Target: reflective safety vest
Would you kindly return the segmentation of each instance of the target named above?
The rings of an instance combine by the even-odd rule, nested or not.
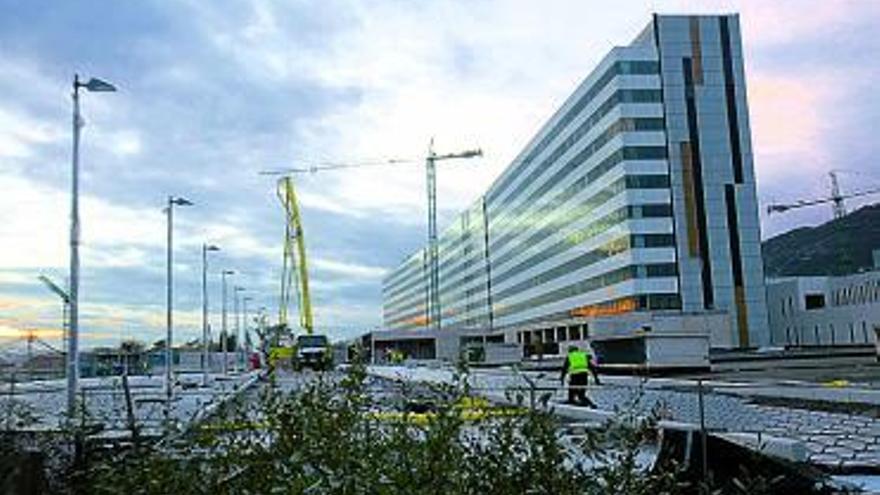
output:
[[[577,351],[572,351],[568,353],[568,372],[573,375],[576,374],[588,372],[589,362],[589,357],[587,353],[579,350]]]

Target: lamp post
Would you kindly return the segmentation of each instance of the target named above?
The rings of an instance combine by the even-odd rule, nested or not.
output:
[[[224,270],[221,272],[222,286],[222,311],[221,344],[223,363],[222,369],[224,375],[228,373],[227,342],[227,288],[226,277],[229,275],[233,275],[235,272],[231,270]]]
[[[72,126],[73,130],[72,169],[71,219],[70,232],[70,265],[69,312],[70,324],[67,360],[67,414],[72,417],[75,413],[78,388],[78,377],[79,373],[78,358],[78,337],[79,333],[78,304],[79,275],[80,265],[79,253],[80,233],[79,200],[79,151],[80,135],[84,122],[80,114],[79,89],[84,88],[90,92],[113,92],[117,89],[111,84],[96,78],[91,78],[87,83],[81,83],[76,73],[73,83],[73,113]]]
[[[168,196],[167,205],[165,210],[167,215],[167,257],[166,312],[166,335],[165,358],[166,371],[165,375],[166,403],[166,415],[170,413],[171,401],[173,393],[173,383],[172,378],[173,356],[172,346],[173,342],[173,216],[174,206],[190,206],[194,204],[183,197]]]
[[[254,299],[249,296],[242,297],[243,328],[243,332],[244,336],[243,343],[247,343],[249,338],[248,321],[248,314],[247,305],[248,301],[252,301]],[[245,352],[243,352],[247,350],[243,345],[239,347],[242,349],[241,356],[242,366],[246,371],[246,365]]]
[[[236,335],[235,344],[235,371],[240,372],[240,364],[239,360],[240,354],[239,350],[241,346],[241,327],[240,316],[239,293],[247,290],[243,287],[237,286],[233,288],[234,294],[234,306],[235,328],[235,337]]]
[[[211,245],[203,243],[202,248],[202,326],[203,348],[202,362],[203,378],[203,385],[207,387],[209,368],[209,346],[208,323],[208,304],[207,281],[207,254],[210,250],[215,252],[221,249],[215,245]]]

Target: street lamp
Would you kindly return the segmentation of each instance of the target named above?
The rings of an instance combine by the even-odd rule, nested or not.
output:
[[[203,243],[202,248],[202,307],[203,353],[202,357],[203,385],[207,387],[209,367],[209,347],[208,324],[208,304],[207,281],[207,253],[211,251],[215,252],[221,249],[215,245],[211,245]]]
[[[244,338],[243,343],[248,342],[249,335],[248,324],[248,314],[247,305],[248,301],[252,301],[254,299],[249,296],[242,297],[243,328],[245,337]],[[245,355],[243,351],[241,360],[242,362],[242,367],[246,369],[246,361],[244,358]],[[245,350],[244,346],[239,347],[244,351]]]
[[[58,295],[62,302],[62,325],[61,346],[62,350],[65,346],[68,326],[68,315],[70,303],[70,297],[67,291],[63,289],[46,276],[41,274],[38,278],[49,290]]]
[[[76,408],[79,369],[78,362],[78,336],[79,332],[78,305],[79,274],[80,264],[79,253],[80,231],[79,202],[79,147],[81,130],[85,123],[80,114],[79,89],[84,88],[90,92],[113,92],[117,89],[110,83],[94,78],[85,83],[81,83],[76,73],[73,83],[73,113],[72,186],[70,240],[70,271],[69,308],[70,325],[67,360],[67,411],[70,418],[74,415]]]
[[[173,329],[173,269],[173,214],[174,206],[190,206],[194,204],[185,198],[168,195],[166,210],[167,220],[167,282],[166,293],[167,297],[166,304],[166,325],[167,329],[166,338],[165,360],[166,368],[166,414],[170,414],[171,401],[173,393],[172,371],[173,361],[172,349]]]
[[[223,360],[223,367],[222,367],[224,375],[228,373],[227,342],[227,290],[226,275],[233,275],[235,272],[231,270],[224,270],[221,272],[222,286],[222,312],[221,345]]]
[[[241,338],[241,327],[238,294],[246,290],[244,287],[237,286],[233,288],[234,294],[234,307],[236,340],[235,341],[235,350],[236,354],[235,365],[235,371],[240,372],[240,365],[239,360],[240,354],[239,350],[241,345],[240,336]]]

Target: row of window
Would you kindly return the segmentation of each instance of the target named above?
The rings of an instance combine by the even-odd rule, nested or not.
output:
[[[576,207],[557,213],[553,210],[559,210],[556,201],[549,202],[535,212],[534,217],[529,219],[533,223],[523,232],[530,234],[527,238],[521,240],[517,245],[524,246],[532,246],[560,231],[571,223],[584,218],[594,210],[603,205],[623,191],[627,183],[627,179],[621,178],[583,200]],[[501,248],[505,243],[493,247],[493,267],[501,268],[506,262],[517,256],[521,252],[516,249],[511,249],[504,253],[495,255],[494,253],[501,253]],[[545,222],[543,226],[538,221]]]
[[[880,280],[868,280],[863,283],[838,289],[832,292],[832,298],[834,306],[867,304],[880,301]]]
[[[630,249],[628,236],[616,239],[588,252],[582,254],[541,273],[528,278],[492,295],[495,301],[501,302],[530,288],[539,286],[576,271],[582,269],[615,255]],[[520,272],[518,270],[511,270],[506,273]]]
[[[670,247],[674,246],[674,236],[670,234],[636,234],[616,239],[564,263],[498,292],[491,295],[498,302],[514,296],[522,290],[549,282],[568,273],[580,269],[634,247],[643,248]],[[469,296],[477,292],[482,293],[481,298],[486,301],[485,287],[482,283],[474,287],[467,286],[472,282],[478,280],[485,281],[486,271],[479,271],[469,275],[451,291],[440,290],[441,305],[444,310],[451,309],[464,303]],[[493,285],[497,285],[568,248],[567,242],[563,241],[523,261],[500,275],[491,277]],[[644,265],[640,270],[647,270],[636,274],[636,278],[668,276],[676,276],[674,264]],[[414,292],[407,297],[401,297],[390,300],[386,299],[385,307],[388,312],[397,307],[411,308],[415,298],[420,304],[424,295],[424,285],[422,284],[419,291]],[[611,213],[618,219],[605,226],[605,230],[626,218],[621,213],[632,207],[626,207]],[[591,224],[588,228],[595,226]],[[599,231],[593,234],[598,235]]]
[[[628,175],[621,178],[605,188],[599,191],[576,208],[571,209],[558,220],[538,229],[519,244],[528,246],[534,244],[560,230],[564,225],[578,218],[582,218],[594,209],[605,203],[626,187],[633,186],[667,188],[669,183],[668,175]],[[616,212],[594,222],[550,248],[538,254],[543,257],[549,258],[604,231],[628,218],[661,217],[668,217],[672,215],[671,206],[667,204],[630,205],[624,213]],[[393,289],[386,290],[385,300],[394,303],[411,297],[413,290],[424,289],[419,276],[417,275],[406,283]],[[447,281],[483,258],[480,253],[473,257],[466,257],[459,266],[449,272],[441,270],[441,276]],[[492,266],[501,269],[504,264],[521,254],[520,250],[512,249],[492,261]],[[547,212],[556,205],[554,201],[544,205],[536,214]],[[570,187],[559,196],[567,196],[574,193],[569,193]],[[505,277],[500,276],[498,282],[504,281]]]
[[[601,76],[596,81],[575,104],[571,106],[552,128],[521,161],[518,167],[505,177],[487,193],[487,201],[492,202],[507,189],[537,156],[547,148],[551,143],[583,110],[599,93],[612,80],[618,75],[653,74],[659,74],[659,63],[655,61],[618,61]]]
[[[664,147],[625,147],[613,154],[574,183],[552,200],[546,203],[542,207],[535,215],[540,215],[566,200],[585,187],[603,175],[623,160],[665,158],[666,154]],[[529,200],[533,200],[547,192],[550,188],[563,179],[574,169],[576,164],[572,160],[539,189],[532,194],[527,201],[522,204],[511,214],[515,215],[529,205]],[[668,187],[668,176],[632,176],[626,187],[631,186],[641,188],[663,188]],[[401,274],[390,277],[386,286],[386,297],[396,297],[406,290],[417,286],[417,280],[411,280],[402,287],[394,287],[397,277],[406,280]],[[617,123],[627,122],[613,127],[634,128],[642,126],[635,121],[658,121],[662,119],[623,119]],[[518,232],[514,231],[491,243],[493,250],[497,250],[515,237]],[[405,271],[409,274],[414,274],[417,263],[411,262]],[[452,242],[453,249],[462,239]],[[453,263],[453,258],[443,264],[449,264]],[[494,221],[490,227],[495,232]],[[650,127],[658,124],[654,124],[645,124]],[[592,148],[588,146],[585,151]]]
[[[500,304],[496,306],[493,298],[493,312],[496,318],[508,317],[520,312],[530,310],[541,306],[584,294],[629,280],[637,278],[640,272],[636,265],[630,265],[589,278],[578,281],[568,285],[525,300],[515,304],[507,305]],[[670,263],[671,267],[666,270],[673,272],[677,269],[675,263]]]
[[[496,261],[493,260],[493,285],[499,285],[508,279],[541,262],[554,257],[577,246],[619,224],[626,220],[626,207],[622,207],[590,223],[578,230],[573,232],[551,245],[539,250],[531,250],[535,253],[511,267],[502,268],[503,263],[517,255],[530,252],[528,248],[524,250],[513,250],[505,256]],[[532,243],[523,243],[524,246],[530,246]]]
[[[493,296],[493,313],[495,318],[509,316],[518,312],[572,297],[576,295],[583,294],[628,280],[642,278],[673,277],[677,275],[677,265],[673,263],[653,263],[647,264],[630,265],[586,279],[580,280],[566,286],[511,305],[505,305],[501,301],[510,297],[512,294]],[[407,312],[403,313],[404,309],[394,312],[386,311],[386,321],[392,325],[418,317],[424,310],[424,304],[418,303],[409,307]],[[671,295],[672,298],[650,300],[646,297],[641,303],[643,309],[680,309],[680,302],[677,295]],[[456,307],[449,306],[443,309],[444,315],[454,315],[457,311]],[[519,287],[514,295],[528,287]],[[624,241],[619,248],[626,246]],[[480,299],[486,303],[485,298]]]
[[[422,251],[419,251],[417,261],[413,256],[389,274],[383,281],[383,295],[387,295],[391,291],[395,290],[397,286],[410,280],[419,273],[419,276],[424,268],[424,264]]]
[[[628,310],[649,310],[653,311],[674,310],[682,310],[681,298],[678,293],[647,293],[606,301],[592,306],[597,308],[597,314],[617,314],[622,306]],[[444,311],[444,317],[449,323],[444,322],[445,325],[457,325],[464,324],[473,326],[488,325],[488,315],[483,310],[471,315],[463,314],[457,314],[455,310],[449,311]],[[423,310],[423,306],[416,306],[410,313],[400,316],[393,320],[391,315],[386,312],[386,321],[393,326],[406,322],[405,327],[414,329],[421,327],[422,323],[413,323]],[[570,310],[556,312],[549,315],[543,314],[518,323],[516,324],[527,324],[556,319],[567,319],[571,317]],[[479,310],[481,305],[486,304],[485,300],[480,302],[476,302],[474,308]],[[460,318],[467,318],[464,320],[454,321]],[[573,336],[570,340],[576,340]]]
[[[617,121],[607,130],[590,144],[584,151],[594,150],[588,154],[591,155],[609,140],[621,132],[656,131],[663,129],[663,119],[655,118],[625,118]],[[627,184],[627,188],[649,188],[668,187],[668,176],[633,176]],[[448,252],[457,248],[459,244],[471,237],[471,233],[478,229],[472,228],[459,235],[451,235],[451,240],[446,243],[441,240],[440,250],[442,259],[444,252]],[[580,181],[577,187],[571,188],[567,197],[561,195],[550,203],[560,204],[556,201],[563,201],[582,188],[589,182],[596,180],[610,168],[595,169],[588,180]],[[524,203],[512,212],[503,214],[509,218],[504,222],[503,217],[492,221],[491,230],[500,231],[509,222],[516,221],[516,217],[524,207],[528,207],[529,203]],[[441,271],[455,262],[455,258],[451,257],[441,262]],[[495,241],[502,245],[509,239]],[[503,237],[511,237],[515,236],[515,231]],[[544,209],[553,205],[548,203]],[[545,163],[549,163],[548,159]]]
[[[596,206],[600,205],[624,189],[669,189],[669,175],[627,175],[600,191],[586,201],[583,206]],[[585,187],[587,183],[598,179],[601,174],[608,171],[609,167],[602,170],[597,167],[586,176],[569,187],[555,198],[546,202],[536,211],[523,218],[519,218],[514,221],[516,225],[543,217],[553,211],[560,205]],[[448,270],[449,265],[454,264],[456,258],[452,257],[440,263],[440,272],[447,277],[452,276],[460,270],[466,269],[474,263],[476,259],[464,256],[459,266],[452,270]],[[471,238],[471,233],[476,229],[470,229],[462,236],[453,240],[446,246],[440,246],[441,258],[443,253],[456,248],[465,240]],[[564,218],[554,224],[534,234],[531,239],[544,236],[568,223],[568,219]],[[498,250],[516,236],[516,232],[512,232],[492,242],[492,250]],[[580,211],[570,212],[568,217],[579,217],[586,213],[585,208]],[[495,222],[491,222],[493,230],[498,230],[495,226]],[[605,195],[599,196],[602,191]],[[623,119],[630,121],[634,119]]]
[[[681,310],[681,296],[677,293],[643,293],[604,301],[584,308],[570,308],[555,312],[542,314],[516,322],[517,326],[532,325],[541,325],[548,321],[557,321],[568,320],[573,317],[579,317],[616,315],[633,311],[642,311]]]
[[[487,193],[487,209],[490,214],[506,210],[530,184],[537,183],[538,178],[548,170],[566,153],[574,146],[609,113],[621,103],[658,103],[662,101],[662,92],[658,90],[632,89],[619,90],[613,94],[563,142],[548,156],[533,168],[525,178],[505,197],[494,202],[489,199],[489,193]],[[635,119],[631,122],[622,124],[618,121],[603,132],[593,143],[604,139],[603,143],[609,139],[608,135],[614,136],[629,129],[643,131],[656,131],[663,130],[664,124],[663,119],[651,118]],[[590,146],[578,153],[569,163],[573,161],[579,164],[593,154]]]
[[[511,215],[515,218],[520,217],[531,205],[542,204],[533,214],[520,218],[519,223],[525,223],[542,217],[597,180],[622,162],[628,160],[653,160],[666,158],[666,148],[662,146],[626,146],[615,151],[551,199],[539,202],[549,191],[575,170],[582,163],[572,160],[560,169],[540,187],[531,194],[519,206],[512,208]],[[490,242],[491,252],[496,253],[506,244],[516,237],[521,231],[514,224],[508,233],[503,233],[503,223],[492,221],[490,225],[490,231],[493,235]]]
[[[584,267],[634,247],[643,248],[670,247],[674,246],[674,236],[670,234],[632,234],[611,241],[591,251],[549,270],[523,281],[511,288],[505,289],[498,292],[493,291],[492,296],[497,302],[519,291],[551,281],[565,274]],[[482,301],[486,302],[486,284],[481,284],[476,287],[446,291],[441,290],[441,304],[445,312],[448,307],[452,311],[465,300],[479,292]],[[493,277],[493,286],[497,286],[502,282],[530,267],[529,263],[524,263],[516,268],[508,271],[501,277]],[[658,276],[656,270],[663,265],[647,265],[651,271],[650,277]],[[531,262],[541,262],[549,256],[536,260],[532,257]],[[485,281],[485,270],[481,280]],[[643,276],[649,276],[646,272]]]
[[[528,330],[517,332],[517,344],[529,344],[534,343],[576,341],[585,340],[589,338],[589,325],[585,323],[552,328],[539,329],[535,330]]]
[[[838,329],[832,324],[828,324],[828,333],[824,335],[824,339],[819,325],[815,325],[811,328],[804,326],[786,326],[785,331],[786,343],[790,345],[810,345],[865,344],[870,343],[869,330],[867,322],[863,320],[858,330],[853,321],[848,324],[848,332],[845,328]],[[809,333],[812,333],[811,339],[806,338]]]

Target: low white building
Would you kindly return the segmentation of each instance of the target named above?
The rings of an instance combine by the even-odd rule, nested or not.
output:
[[[880,270],[844,276],[790,277],[767,280],[766,288],[772,344],[794,347],[805,346],[841,346],[873,344],[877,341],[876,331],[880,331]]]

